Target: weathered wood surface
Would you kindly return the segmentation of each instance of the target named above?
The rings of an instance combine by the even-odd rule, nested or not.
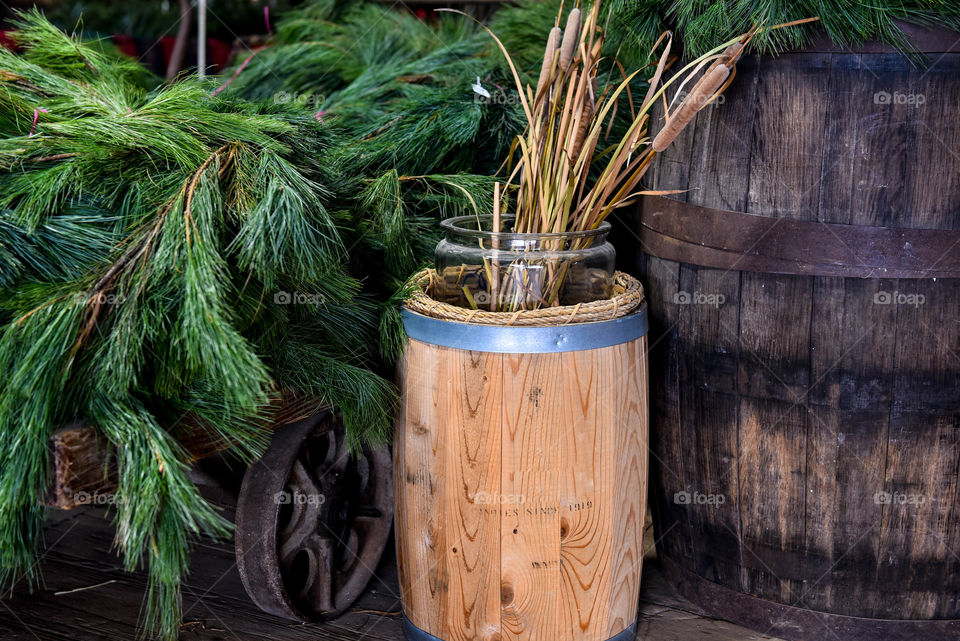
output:
[[[602,641],[622,631],[635,620],[642,559],[642,541],[646,494],[646,338],[597,350],[548,354],[494,354],[462,351],[411,341],[401,368],[402,404],[394,442],[397,507],[398,558],[406,614],[414,625],[446,641],[493,641],[499,639],[568,641]]]
[[[870,279],[780,275],[706,268],[643,254],[637,263],[646,280],[651,320],[653,506],[662,553],[686,569],[715,583],[780,603],[851,616],[902,619],[960,619],[960,279]],[[707,107],[650,171],[649,188],[690,190],[670,198],[699,205],[776,218],[917,229],[960,230],[960,54],[936,55],[931,69],[917,69],[896,53],[835,52],[746,57],[722,105]],[[682,502],[694,494],[723,496],[722,505]],[[956,260],[960,246],[951,248],[942,259]],[[850,260],[856,262],[858,246],[850,246]]]
[[[43,588],[30,595],[22,584],[12,594],[0,594],[0,637],[5,641],[115,641],[137,639],[136,623],[145,582],[144,572],[126,573],[112,549],[113,529],[101,508],[83,507],[69,512],[51,511],[44,531],[45,548],[42,567],[45,581]],[[185,622],[180,632],[182,641],[404,641],[399,620],[400,596],[395,560],[389,551],[378,568],[377,576],[349,613],[332,622],[299,625],[260,612],[246,597],[235,565],[232,544],[202,541],[192,557],[191,570],[184,589]],[[644,564],[637,639],[699,641],[777,641],[723,622],[697,616],[689,604],[677,598],[659,575],[654,558]],[[653,553],[652,533],[649,529],[644,549]]]
[[[45,501],[46,506],[61,509],[70,509],[83,505],[105,500],[115,491],[117,482],[116,456],[111,445],[93,426],[77,424],[63,427],[51,435],[49,452],[50,484]],[[213,432],[199,425],[185,423],[175,428],[174,434],[192,461],[204,459],[226,449],[228,445]],[[281,425],[292,423],[312,415],[323,407],[315,400],[286,395],[282,400],[278,400],[272,422],[264,424],[264,429],[271,431]]]

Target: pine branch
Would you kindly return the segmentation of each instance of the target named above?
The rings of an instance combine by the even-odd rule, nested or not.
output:
[[[679,0],[670,4],[652,0],[614,0],[611,6],[615,17],[615,30],[633,50],[649,51],[659,34],[668,29],[676,29],[687,56],[693,58],[703,54],[716,42],[725,40],[730,34],[745,32],[756,24],[770,26],[816,16],[820,20],[814,24],[760,33],[752,44],[758,50],[765,53],[775,53],[803,47],[824,31],[835,43],[848,46],[871,40],[886,42],[911,55],[917,54],[896,21],[903,21],[920,25],[960,29],[960,5],[942,2],[887,0],[878,0],[868,3],[824,3],[817,0],[762,0],[758,2],[746,3],[729,0],[707,3],[696,0]]]
[[[179,623],[179,590],[191,542],[202,532],[223,536],[229,528],[203,500],[187,476],[187,458],[175,440],[175,427],[185,416],[202,424],[247,461],[262,452],[273,400],[286,385],[342,406],[353,443],[384,438],[394,396],[391,384],[374,374],[378,307],[359,297],[360,282],[349,274],[342,225],[350,219],[339,212],[350,187],[334,157],[357,163],[338,134],[312,116],[283,105],[251,104],[234,98],[210,97],[212,85],[191,79],[145,91],[141,75],[129,62],[57,32],[37,14],[24,14],[20,21],[22,56],[0,49],[0,283],[0,363],[10,374],[0,395],[0,580],[8,583],[23,575],[36,579],[35,551],[40,531],[40,498],[46,486],[46,444],[53,427],[79,416],[100,428],[120,454],[116,540],[130,569],[146,558],[150,580],[143,616],[149,633],[175,639]],[[324,301],[321,307],[282,300],[280,287]],[[309,327],[309,351],[293,337],[297,327]]]

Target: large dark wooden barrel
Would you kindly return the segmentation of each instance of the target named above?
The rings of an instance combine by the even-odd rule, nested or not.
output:
[[[708,106],[649,174],[648,187],[687,190],[683,195],[646,199],[641,216],[639,267],[648,290],[651,321],[652,495],[660,562],[670,583],[707,613],[777,636],[801,640],[960,640],[960,60],[959,35],[924,32],[914,41],[931,56],[932,66],[922,69],[885,47],[869,45],[853,52],[824,44],[784,55],[745,57],[722,105]]]

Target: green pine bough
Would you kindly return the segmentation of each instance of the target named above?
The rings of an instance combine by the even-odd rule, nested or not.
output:
[[[362,216],[355,226],[362,233],[352,252],[359,256],[372,256],[392,284],[400,283],[431,258],[439,236],[439,220],[450,215],[490,211],[493,178],[514,134],[524,127],[519,103],[502,91],[487,100],[470,88],[480,77],[484,87],[496,92],[496,83],[509,88],[498,56],[488,56],[488,43],[467,20],[445,18],[430,25],[408,13],[373,2],[336,3],[320,0],[285,15],[277,24],[275,36],[263,49],[238,57],[235,67],[224,72],[222,95],[282,103],[317,118],[341,132],[348,143],[340,150],[344,172],[362,181],[356,210]]]
[[[312,115],[343,132],[349,143],[344,147],[346,173],[363,178],[363,193],[360,202],[362,236],[353,253],[374,255],[392,282],[400,282],[431,259],[439,236],[439,219],[452,215],[492,212],[493,175],[500,171],[514,139],[527,124],[509,67],[493,42],[473,21],[445,13],[429,23],[376,2],[313,0],[278,21],[274,38],[262,48],[240,56],[223,75],[221,94],[284,104]],[[524,81],[536,83],[543,57],[543,35],[558,21],[560,1],[522,0],[498,10],[489,26],[511,50],[515,65]],[[621,49],[625,37],[613,32],[604,51],[604,71],[598,74],[601,84],[619,84],[623,75],[611,61],[615,57],[636,69],[649,59],[649,51],[631,61]],[[613,134],[621,135],[631,123],[626,106],[612,120]],[[643,96],[646,80],[638,76],[632,84],[635,96]]]
[[[678,0],[671,2],[656,0],[614,0],[611,4],[618,27],[622,32],[635,34],[629,44],[640,50],[648,50],[664,30],[673,29],[689,57],[698,57],[731,34],[744,32],[756,25],[769,26],[817,17],[819,21],[784,29],[761,32],[753,43],[755,49],[764,53],[775,53],[806,46],[819,34],[826,33],[835,43],[848,46],[867,41],[880,41],[888,43],[909,54],[917,53],[905,35],[898,22],[960,30],[960,5],[950,0],[873,0],[869,2],[823,2],[819,0],[762,0],[751,2],[736,0]]]
[[[213,87],[191,78],[159,89],[134,62],[61,33],[36,13],[21,15],[16,36],[21,52],[0,51],[0,368],[6,376],[0,398],[0,578],[6,585],[23,576],[36,582],[49,435],[58,426],[79,419],[97,427],[115,449],[119,475],[115,513],[116,543],[130,569],[145,563],[150,576],[143,617],[148,633],[175,639],[180,621],[180,581],[187,571],[190,542],[201,534],[228,536],[231,526],[202,497],[188,477],[187,457],[175,437],[178,425],[200,425],[248,461],[259,455],[267,443],[264,422],[271,400],[289,389],[341,408],[352,443],[385,440],[394,397],[392,385],[374,373],[380,306],[364,293],[350,266],[345,241],[359,233],[343,193],[363,187],[333,160],[349,155],[339,134],[302,111],[211,96]]]

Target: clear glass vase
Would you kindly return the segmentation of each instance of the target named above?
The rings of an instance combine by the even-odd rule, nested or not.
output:
[[[517,233],[492,229],[493,216],[457,216],[440,222],[446,236],[436,247],[436,266],[440,279],[432,295],[437,300],[463,307],[491,311],[514,311],[603,300],[611,296],[615,265],[615,249],[606,239],[610,224],[604,221],[596,230],[553,233]],[[500,229],[512,229],[513,217],[503,216]]]

